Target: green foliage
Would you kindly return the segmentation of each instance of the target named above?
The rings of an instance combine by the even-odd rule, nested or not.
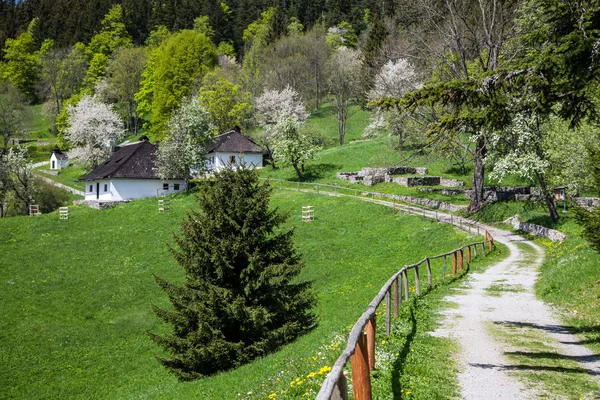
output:
[[[582,224],[583,228],[582,236],[588,241],[595,250],[600,252],[600,208],[596,208],[590,211],[580,207],[575,207],[577,220]],[[589,156],[591,168],[591,173],[594,181],[594,185],[597,192],[600,196],[600,149],[597,145],[588,147]],[[600,138],[600,134],[596,135]]]
[[[270,31],[270,24],[276,10],[275,8],[270,8],[261,13],[261,17],[250,24],[248,26],[243,32],[243,40],[248,44],[263,47],[269,44],[271,32]]]
[[[122,6],[116,3],[105,16],[101,23],[101,30],[93,36],[86,50],[90,63],[96,54],[102,54],[109,57],[117,48],[124,48],[129,47],[133,44],[131,38],[127,31],[123,19]]]
[[[97,82],[106,75],[110,56],[119,48],[126,48],[132,46],[132,41],[123,21],[122,10],[121,5],[116,4],[108,12],[101,23],[101,28],[99,32],[93,36],[89,44],[86,49],[86,54],[88,59],[89,65],[85,80],[85,86],[92,89]]]
[[[231,82],[225,78],[222,70],[217,69],[206,74],[203,80],[199,93],[199,99],[204,109],[209,113],[211,121],[216,128],[218,132],[224,132],[237,126],[241,126],[248,117],[251,110],[251,98],[249,93],[243,90],[242,86]]]
[[[152,48],[157,47],[172,34],[165,25],[159,25],[155,29],[151,31],[146,42],[147,46]]]
[[[216,48],[207,36],[192,30],[183,30],[168,37],[152,50],[143,73],[143,79],[140,89],[135,98],[138,103],[138,114],[147,120],[151,119],[150,132],[156,138],[162,138],[166,129],[166,124],[173,110],[179,106],[183,98],[191,93],[194,85],[203,74],[216,65],[217,57]]]
[[[35,88],[41,67],[40,60],[40,56],[46,52],[52,45],[52,41],[45,41],[40,49],[38,50],[34,34],[34,29],[38,23],[38,19],[33,19],[29,25],[27,30],[21,34],[15,39],[7,39],[3,50],[6,63],[1,70],[2,74],[0,78],[7,79],[31,100],[35,100]]]
[[[89,90],[84,90],[79,93],[75,94],[68,99],[64,101],[63,106],[60,113],[56,116],[57,142],[58,146],[63,150],[68,150],[71,146],[70,142],[67,140],[65,136],[69,127],[69,116],[68,111],[70,106],[74,107],[77,105],[84,95],[89,94]]]
[[[35,204],[39,205],[40,212],[46,214],[55,211],[60,207],[68,205],[70,198],[69,193],[62,189],[58,188],[39,178],[36,178],[34,185],[34,189],[33,196]]]
[[[311,309],[315,302],[308,282],[291,283],[304,267],[292,241],[293,231],[280,232],[279,228],[288,216],[269,207],[271,190],[268,184],[260,184],[256,172],[243,168],[236,170],[228,169],[216,174],[215,181],[209,183],[201,192],[198,199],[202,212],[192,211],[182,224],[182,234],[175,237],[176,247],[171,250],[178,264],[185,270],[186,278],[183,287],[156,277],[157,284],[168,294],[174,310],[155,307],[155,311],[160,318],[173,326],[173,333],[167,335],[151,334],[151,338],[164,347],[173,355],[172,359],[159,358],[160,362],[182,380],[194,379],[238,366],[260,356],[264,356],[307,331],[315,322]]]
[[[200,16],[194,20],[194,30],[200,33],[205,35],[212,40],[213,39],[215,34],[213,29],[210,24],[209,17],[207,16]]]
[[[222,55],[231,57],[235,58],[236,56],[235,48],[231,42],[220,42],[217,49],[217,52],[219,56],[223,56]]]

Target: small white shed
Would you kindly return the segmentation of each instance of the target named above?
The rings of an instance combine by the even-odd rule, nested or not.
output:
[[[206,161],[206,168],[210,171],[219,171],[228,166],[235,167],[243,165],[251,169],[263,167],[263,160],[264,150],[249,138],[241,134],[240,130],[237,127],[230,131],[219,135],[214,138],[214,143],[207,148]]]
[[[58,146],[55,146],[53,150],[52,154],[50,158],[50,169],[53,170],[59,170],[65,168],[69,165],[69,161],[67,155],[62,152]]]
[[[186,180],[184,176],[180,179],[162,180],[155,173],[156,145],[149,143],[146,139],[122,147],[114,153],[111,157],[88,174],[79,179],[86,182],[85,200],[119,201],[177,193],[186,189]]]

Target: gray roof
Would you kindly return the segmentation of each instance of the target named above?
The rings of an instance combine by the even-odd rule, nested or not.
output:
[[[55,146],[53,150],[53,154],[55,155],[56,159],[61,160],[66,160],[68,159],[67,155],[62,152],[58,146]]]
[[[155,170],[156,152],[157,146],[145,140],[125,146],[113,153],[111,157],[88,174],[79,180],[86,181],[116,178],[127,179],[160,179],[156,174]]]
[[[228,132],[219,135],[214,138],[213,144],[207,147],[207,153],[221,152],[234,153],[258,153],[262,154],[266,152],[258,145],[249,138],[240,133],[239,128],[236,128]]]

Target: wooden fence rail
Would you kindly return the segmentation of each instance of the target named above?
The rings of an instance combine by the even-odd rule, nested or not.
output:
[[[427,288],[433,287],[434,276],[431,266],[431,260],[443,258],[442,281],[446,277],[448,257],[452,257],[452,275],[464,270],[465,248],[467,263],[478,255],[477,247],[481,247],[480,256],[486,256],[486,244],[490,252],[494,247],[494,239],[488,231],[468,220],[451,215],[449,219],[439,218],[438,213],[412,206],[402,210],[426,217],[426,211],[439,222],[445,222],[455,225],[471,233],[483,234],[485,240],[471,243],[446,253],[428,257],[414,264],[405,266],[395,273],[383,286],[350,331],[346,347],[338,358],[324,381],[316,398],[318,400],[348,400],[348,387],[344,370],[348,362],[351,363],[354,400],[372,400],[370,371],[376,368],[376,310],[384,300],[386,305],[385,320],[385,334],[390,335],[392,295],[393,299],[394,318],[399,316],[399,307],[402,303],[402,293],[406,302],[410,296],[408,271],[414,270],[415,278],[415,296],[421,296],[421,280],[419,267],[424,264],[427,275]],[[301,185],[314,188],[303,190],[323,194],[342,196],[350,196],[374,202],[378,201],[396,208],[396,200],[392,199],[381,200],[381,194],[332,185],[274,180],[280,189],[286,188],[301,191]]]
[[[431,259],[443,258],[446,266],[446,258],[452,255],[459,269],[464,271],[464,250],[467,249],[467,254],[475,254],[470,250],[482,245],[482,256],[485,255],[484,247],[487,243],[491,251],[493,247],[493,237],[485,230],[485,240],[471,243],[446,253],[426,258],[414,264],[405,266],[393,275],[383,286],[353,327],[349,335],[346,347],[333,366],[331,371],[323,383],[316,400],[339,400],[348,398],[347,385],[343,373],[348,361],[351,361],[353,390],[355,400],[372,400],[371,392],[370,373],[376,366],[376,355],[375,351],[376,335],[376,328],[375,321],[377,309],[384,299],[386,304],[385,321],[386,336],[390,334],[391,316],[391,296],[394,296],[394,318],[399,316],[399,307],[402,302],[401,293],[404,288],[404,300],[409,300],[408,271],[415,270],[415,296],[421,296],[421,286],[418,267],[425,264],[427,273],[427,285],[430,289],[433,284],[433,275],[431,269]],[[457,269],[453,268],[452,274],[457,274]],[[443,271],[445,279],[445,267]]]

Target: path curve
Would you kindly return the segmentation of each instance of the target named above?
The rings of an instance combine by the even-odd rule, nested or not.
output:
[[[40,178],[46,182],[54,186],[62,189],[74,194],[82,196],[85,196],[85,193],[83,191],[75,189],[61,183],[55,181],[40,174],[36,174],[36,176]]]
[[[530,382],[518,371],[535,370],[536,366],[522,365],[509,358],[509,354],[542,355],[553,355],[561,359],[569,360],[577,368],[564,368],[566,372],[570,371],[587,376],[593,385],[600,385],[600,361],[593,352],[581,344],[580,340],[563,325],[550,307],[535,296],[534,287],[539,275],[538,270],[544,259],[544,249],[516,234],[468,219],[437,211],[425,210],[419,207],[387,201],[320,191],[300,190],[306,192],[317,193],[340,197],[352,197],[390,207],[412,214],[420,215],[467,230],[470,225],[476,225],[491,233],[495,241],[504,244],[510,251],[509,257],[479,273],[470,273],[463,287],[445,300],[456,304],[456,308],[446,308],[441,326],[432,335],[452,338],[459,344],[459,350],[455,357],[460,371],[458,378],[461,390],[461,397],[465,399],[524,399],[574,397],[579,398],[580,393],[559,397],[541,383]],[[532,331],[549,350],[543,353],[518,352],[510,340],[520,334],[519,330]],[[508,339],[503,340],[492,332],[509,329]],[[502,288],[500,296],[490,294],[495,288]],[[599,392],[594,389],[591,395],[595,399]]]

